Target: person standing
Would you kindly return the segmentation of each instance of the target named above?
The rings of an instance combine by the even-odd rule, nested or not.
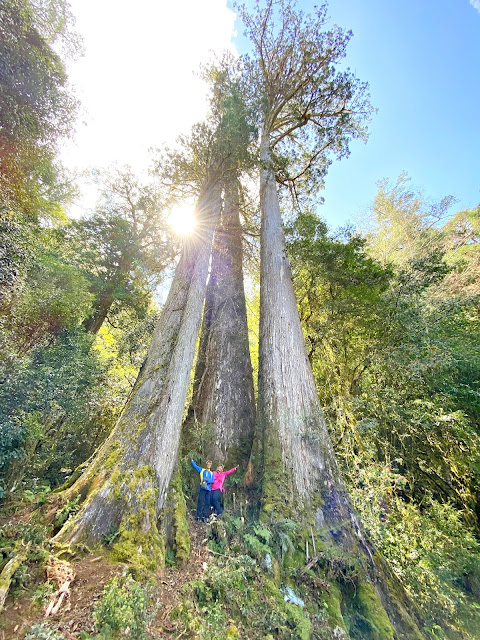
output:
[[[224,494],[224,483],[226,476],[236,471],[238,467],[235,467],[225,472],[223,465],[219,465],[214,473],[214,479],[211,488],[210,496],[211,504],[219,517],[223,512],[220,502],[220,497],[223,492]]]
[[[199,494],[198,495],[196,515],[196,522],[205,522],[207,514],[210,508],[211,500],[210,502],[211,487],[214,480],[214,476],[211,470],[212,461],[208,460],[206,463],[206,468],[203,468],[197,465],[192,458],[191,462],[192,466],[196,469],[200,476]]]

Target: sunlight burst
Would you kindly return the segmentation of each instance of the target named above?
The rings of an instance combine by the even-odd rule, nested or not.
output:
[[[183,205],[173,209],[169,216],[168,221],[171,228],[176,235],[183,236],[191,235],[194,231],[196,222],[194,209],[195,208]]]

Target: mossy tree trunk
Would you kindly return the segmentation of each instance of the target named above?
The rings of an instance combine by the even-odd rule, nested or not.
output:
[[[162,560],[162,538],[157,527],[157,521],[165,504],[168,488],[176,465],[183,413],[205,294],[213,233],[220,209],[220,198],[217,184],[211,183],[202,190],[197,206],[198,222],[195,236],[187,240],[175,272],[169,295],[154,333],[145,363],[141,370],[131,395],[112,433],[82,475],[59,499],[67,500],[80,494],[83,501],[81,510],[55,537],[60,542],[96,544],[113,531],[117,532],[115,545],[119,559],[134,560],[152,567]]]
[[[285,245],[278,195],[268,139],[264,135],[261,145],[262,166],[260,187],[261,227],[261,269],[258,420],[263,436],[263,459],[262,516],[264,520],[277,520],[287,517],[315,528],[324,540],[338,550],[340,557],[357,558],[365,569],[364,578],[360,579],[357,600],[362,596],[360,615],[379,630],[372,633],[371,638],[386,639],[422,638],[418,626],[408,611],[409,604],[403,591],[365,538],[359,521],[351,506],[338,467],[330,438],[319,402],[301,328]]]
[[[261,159],[264,165],[261,173],[260,204],[262,214],[261,243],[259,379],[258,417],[264,433],[264,464],[263,513],[281,518],[282,511],[298,510],[300,504],[308,505],[318,526],[332,528],[347,520],[359,531],[338,471],[333,449],[319,402],[301,328],[286,250],[274,172],[267,140],[262,140]]]
[[[212,429],[212,444],[206,455],[228,466],[241,463],[245,466],[249,459],[255,423],[255,405],[252,366],[250,357],[242,262],[242,234],[239,212],[239,184],[234,173],[224,182],[224,204],[221,219],[216,231],[213,248],[211,269],[207,292],[201,336],[195,374],[194,391],[186,430],[194,419],[201,428]]]

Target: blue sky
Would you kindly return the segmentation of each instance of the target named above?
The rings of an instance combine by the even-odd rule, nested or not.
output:
[[[369,81],[372,103],[379,110],[371,122],[369,143],[353,142],[350,157],[332,165],[326,180],[325,204],[318,210],[333,228],[355,220],[370,208],[379,180],[385,177],[394,182],[404,169],[426,196],[436,201],[449,194],[459,199],[453,210],[475,207],[480,201],[480,0],[329,0],[331,20],[355,34],[348,47],[346,63],[362,81]],[[69,76],[83,105],[74,140],[63,145],[62,156],[68,167],[76,170],[128,163],[140,174],[149,165],[149,148],[172,143],[178,135],[187,133],[193,123],[202,119],[206,111],[206,87],[197,74],[200,63],[208,60],[212,52],[231,47],[234,28],[241,34],[243,29],[232,12],[230,0],[183,0],[171,3],[148,0],[136,0],[134,11],[128,0],[70,0],[79,33],[84,37],[85,56],[69,64]],[[89,185],[81,187],[83,195],[71,215],[83,215],[95,205],[96,189]],[[316,0],[299,0],[302,8],[311,9]],[[232,41],[240,48],[241,36]]]
[[[413,185],[421,189],[427,198],[438,200],[447,195],[454,195],[458,200],[451,211],[476,207],[480,201],[480,0],[416,0],[329,0],[329,14],[333,23],[353,31],[354,36],[348,47],[346,64],[360,79],[369,83],[372,103],[378,110],[370,126],[370,137],[366,145],[360,141],[352,143],[350,157],[332,165],[326,180],[325,203],[318,211],[332,227],[339,226],[356,219],[369,209],[377,190],[376,182],[384,177],[394,182],[404,169],[411,178]],[[300,4],[307,10],[316,3],[304,0]]]

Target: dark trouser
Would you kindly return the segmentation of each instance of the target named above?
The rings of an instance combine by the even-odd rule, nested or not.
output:
[[[219,516],[221,515],[223,511],[222,507],[220,503],[221,491],[220,489],[217,489],[210,492],[211,494],[210,498],[211,502],[211,504],[213,507],[217,515]]]
[[[199,486],[199,492],[197,504],[196,518],[197,520],[201,519],[205,519],[208,513],[210,506],[210,495],[211,491],[206,490]]]

